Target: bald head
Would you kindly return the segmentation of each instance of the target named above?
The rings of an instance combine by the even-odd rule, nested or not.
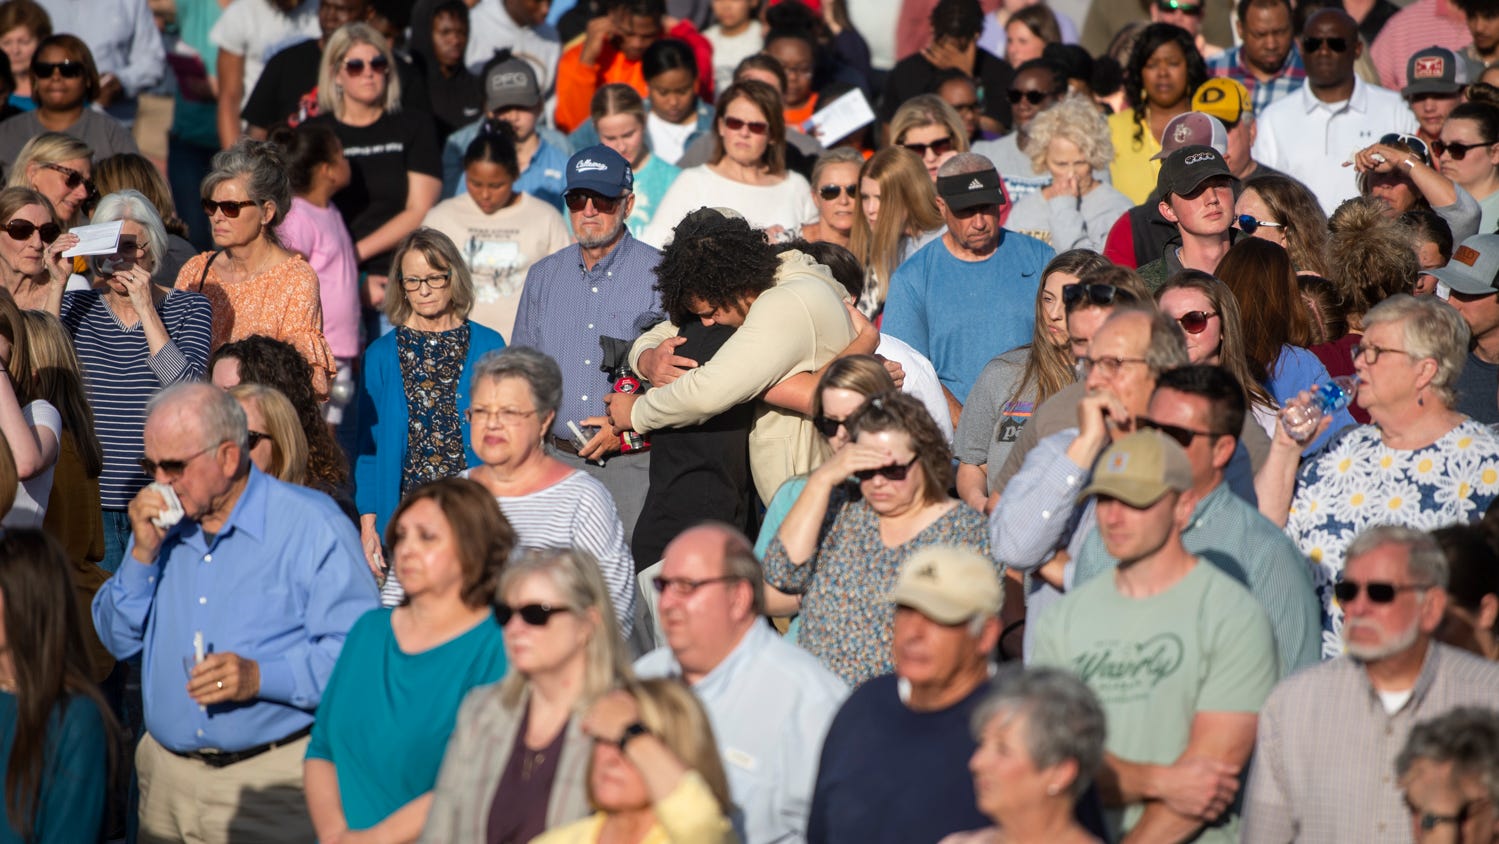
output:
[[[739,531],[720,523],[707,523],[684,531],[666,547],[663,555],[658,615],[667,642],[689,682],[695,682],[725,660],[763,614],[763,577],[751,544]]]
[[[245,412],[239,402],[223,390],[211,384],[202,382],[188,382],[174,385],[159,391],[147,404],[147,426],[167,422],[203,447],[223,442],[235,443],[243,452],[247,446],[248,428]]]

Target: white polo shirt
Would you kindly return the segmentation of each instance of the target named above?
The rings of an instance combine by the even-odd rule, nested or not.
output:
[[[1270,105],[1257,119],[1257,136],[1252,152],[1256,161],[1300,179],[1316,196],[1325,212],[1330,215],[1342,201],[1359,195],[1353,166],[1343,167],[1358,150],[1368,146],[1387,133],[1414,133],[1418,123],[1399,93],[1356,79],[1350,100],[1338,103],[1325,103],[1315,97],[1309,84]]]

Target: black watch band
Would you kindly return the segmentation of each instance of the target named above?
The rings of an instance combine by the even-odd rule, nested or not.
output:
[[[625,727],[617,743],[619,749],[622,753],[630,741],[635,738],[642,735],[648,735],[650,731],[645,725],[637,721]]]

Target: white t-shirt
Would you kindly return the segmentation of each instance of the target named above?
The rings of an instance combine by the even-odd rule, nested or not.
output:
[[[647,132],[652,154],[669,164],[675,165],[683,156],[688,139],[698,126],[695,117],[686,124],[674,124],[660,117],[654,112],[648,112],[647,117]]]
[[[742,60],[761,51],[764,43],[762,28],[758,23],[753,23],[738,35],[728,36],[716,23],[703,31],[702,35],[711,44],[713,64],[715,90],[721,92],[732,84],[734,71]]]
[[[55,467],[55,459],[44,471],[19,483],[15,503],[0,525],[15,528],[41,528],[52,486]],[[35,400],[23,408],[23,415],[29,427],[36,429],[45,428],[51,431],[54,438],[61,439],[62,421],[58,410],[46,400]]]
[[[726,207],[737,211],[755,228],[782,227],[794,233],[803,225],[816,219],[818,215],[808,182],[801,175],[789,171],[781,181],[772,185],[749,185],[728,179],[712,171],[707,164],[683,170],[659,205],[642,239],[660,249],[671,239],[672,230],[688,213],[703,207]]]
[[[209,33],[209,42],[228,52],[245,57],[243,100],[248,99],[267,61],[275,52],[297,43],[320,36],[317,2],[303,2],[289,14],[281,12],[267,0],[234,0],[224,11]]]

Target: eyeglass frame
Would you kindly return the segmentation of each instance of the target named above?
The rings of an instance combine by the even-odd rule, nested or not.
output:
[[[425,276],[401,276],[400,281],[402,290],[406,292],[418,292],[423,285],[434,291],[446,289],[451,285],[452,270]],[[437,283],[440,278],[441,284]]]
[[[1352,358],[1355,362],[1362,357],[1367,365],[1375,365],[1380,357],[1387,353],[1402,354],[1414,361],[1415,357],[1408,350],[1382,347],[1374,344],[1357,343],[1351,348]]]
[[[523,411],[513,408],[497,408],[493,409],[468,407],[464,412],[465,418],[470,424],[487,425],[492,418],[503,427],[512,427],[531,417],[539,415],[541,409],[535,408],[528,411]]]
[[[138,464],[143,474],[155,480],[158,470],[173,479],[180,478],[185,472],[190,464],[199,457],[216,449],[226,441],[220,441],[202,449],[184,458],[165,460],[158,462],[144,456],[139,459]]]
[[[650,582],[655,591],[664,596],[668,590],[681,597],[686,598],[690,597],[704,586],[716,583],[725,583],[746,580],[742,575],[729,574],[716,577],[700,579],[684,578],[673,578],[658,576],[651,578]]]
[[[1104,356],[1097,358],[1084,356],[1077,359],[1085,376],[1095,368],[1100,368],[1104,378],[1112,378],[1118,375],[1124,365],[1128,363],[1136,363],[1148,365],[1149,361],[1143,357]]]

